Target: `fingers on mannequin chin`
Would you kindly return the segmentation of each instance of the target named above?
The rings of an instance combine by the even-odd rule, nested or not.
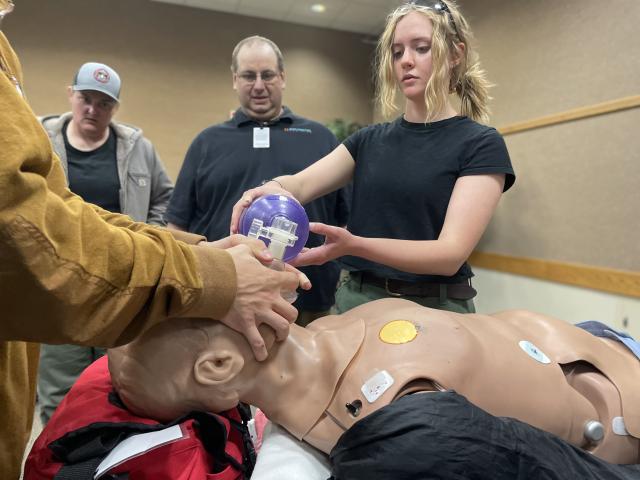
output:
[[[257,337],[253,338],[251,338],[250,343],[251,347],[255,350],[259,350],[265,347],[265,345],[264,341],[257,331],[256,330]]]
[[[279,315],[286,321],[290,323],[296,319],[298,312],[296,308],[288,301],[281,297],[276,303],[274,307],[274,311]],[[287,328],[288,331],[288,325]]]
[[[267,352],[265,343],[256,328],[255,333],[257,337],[248,338],[249,343],[255,357],[258,361],[262,361],[267,358],[268,352]]]
[[[268,353],[265,347],[260,348],[262,349],[257,350],[253,349],[253,353],[257,361],[261,362],[267,359],[268,357]]]
[[[263,319],[263,323],[271,328],[275,333],[276,339],[279,341],[283,340],[288,337],[289,329],[289,322],[287,318],[273,312],[267,318]]]

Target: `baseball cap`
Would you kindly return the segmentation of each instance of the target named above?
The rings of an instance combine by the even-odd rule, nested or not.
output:
[[[119,102],[119,97],[121,85],[121,81],[119,76],[115,70],[105,64],[93,62],[89,62],[82,65],[74,77],[72,88],[74,91],[91,90],[102,92]]]

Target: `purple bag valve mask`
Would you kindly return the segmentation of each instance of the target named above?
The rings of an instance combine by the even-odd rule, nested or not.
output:
[[[243,213],[240,219],[240,233],[253,238],[258,238],[264,241],[274,258],[283,261],[290,261],[298,255],[306,243],[309,233],[309,220],[303,207],[293,198],[282,195],[266,195],[256,199]]]

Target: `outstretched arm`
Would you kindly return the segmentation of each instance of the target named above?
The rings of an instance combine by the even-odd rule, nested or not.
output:
[[[456,182],[448,207],[443,228],[437,240],[416,241],[380,238],[366,238],[353,235],[344,229],[317,223],[311,224],[310,231],[326,236],[325,245],[304,251],[295,259],[294,265],[299,266],[321,264],[344,255],[357,256],[404,271],[418,274],[453,275],[467,259],[479,241],[489,222],[500,198],[503,189],[505,176],[501,174],[494,175],[473,175],[461,177]]]
[[[230,233],[237,233],[240,216],[245,209],[250,205],[252,201],[261,196],[271,194],[279,194],[292,196],[303,205],[317,198],[344,186],[352,179],[355,163],[347,148],[340,144],[330,153],[297,174],[277,177],[261,186],[245,191],[241,198],[234,204],[231,220]]]

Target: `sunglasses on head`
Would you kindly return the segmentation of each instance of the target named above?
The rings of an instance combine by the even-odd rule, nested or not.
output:
[[[457,26],[449,8],[445,2],[441,0],[410,0],[406,3],[409,5],[414,5],[422,7],[436,12],[443,15],[449,14],[448,15],[449,22],[455,33],[458,38],[461,39]]]

